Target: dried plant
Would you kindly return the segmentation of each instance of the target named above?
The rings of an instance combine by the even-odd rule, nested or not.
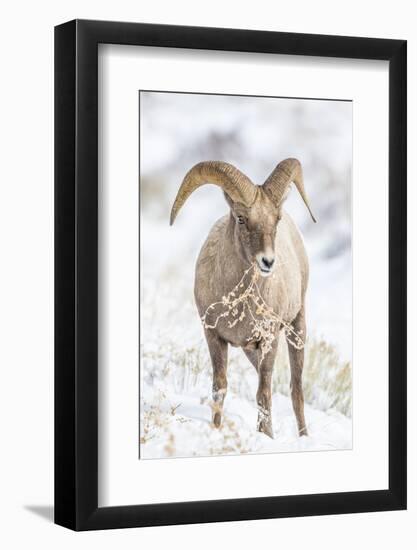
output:
[[[242,322],[248,315],[250,319],[251,335],[246,339],[250,341],[254,340],[258,342],[261,352],[260,363],[272,348],[273,342],[277,336],[280,329],[284,328],[288,343],[297,349],[303,349],[304,341],[300,333],[296,332],[292,326],[283,319],[268,306],[263,298],[258,285],[259,271],[254,262],[244,273],[240,281],[227,295],[223,296],[221,301],[210,304],[201,318],[204,329],[215,329],[222,318],[230,318],[227,322],[230,329],[240,322]],[[208,318],[214,315],[214,322],[209,322]]]
[[[303,387],[306,402],[316,409],[328,412],[333,409],[350,418],[352,411],[352,362],[341,359],[336,348],[321,338],[308,338],[305,348],[305,363],[303,373]],[[280,342],[275,363],[272,385],[274,393],[280,393],[290,397],[290,373],[288,353],[286,347]]]

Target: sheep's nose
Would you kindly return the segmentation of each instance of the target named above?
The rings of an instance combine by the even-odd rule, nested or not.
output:
[[[274,258],[270,258],[262,257],[262,263],[266,268],[271,269],[274,263]]]

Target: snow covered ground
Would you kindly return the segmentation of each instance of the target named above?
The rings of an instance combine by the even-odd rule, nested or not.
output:
[[[298,437],[290,399],[276,392],[273,397],[273,414],[274,440],[256,431],[257,410],[253,397],[256,391],[255,387],[251,401],[229,392],[224,409],[225,417],[220,429],[214,428],[211,423],[211,411],[208,399],[201,396],[197,387],[193,391],[181,393],[167,392],[145,385],[144,390],[149,401],[145,401],[142,416],[143,427],[141,439],[141,458],[158,458],[221,455],[248,453],[284,452],[305,451],[322,451],[351,448],[351,420],[335,410],[324,412],[315,409],[307,405],[305,410],[309,433],[308,437]]]
[[[338,102],[262,101],[257,105],[249,100],[209,98],[207,105],[198,101],[198,96],[149,94],[141,100],[141,274],[140,455],[142,459],[246,453],[283,452],[347,449],[352,446],[351,401],[351,361],[352,357],[350,211],[351,112],[349,106]],[[310,261],[310,281],[307,300],[308,339],[304,375],[308,437],[298,438],[289,396],[289,370],[285,346],[281,346],[273,377],[273,414],[274,440],[256,432],[256,373],[241,350],[231,350],[228,373],[228,392],[225,402],[223,426],[218,430],[211,425],[211,366],[203,332],[193,299],[194,264],[199,250],[212,224],[228,210],[221,192],[212,186],[201,188],[189,199],[173,227],[169,227],[169,212],[183,175],[196,162],[210,158],[228,160],[262,182],[277,162],[288,156],[297,156],[303,163],[306,187],[319,223],[312,225],[297,194],[293,191],[285,206],[302,230]]]

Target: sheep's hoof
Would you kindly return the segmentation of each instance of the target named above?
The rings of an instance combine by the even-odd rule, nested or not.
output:
[[[221,414],[222,413],[216,412],[213,416],[213,423],[216,428],[220,428],[222,419]]]
[[[258,431],[265,434],[266,435],[272,439],[274,439],[273,429],[272,426],[272,422],[267,420],[262,420],[258,422]]]

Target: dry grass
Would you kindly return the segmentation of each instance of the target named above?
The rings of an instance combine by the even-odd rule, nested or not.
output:
[[[352,380],[351,363],[341,361],[336,349],[322,339],[308,338],[305,348],[305,363],[303,375],[303,384],[305,399],[307,403],[320,410],[334,409],[347,416],[351,417],[352,395]],[[144,354],[143,360],[144,374],[149,384],[159,380],[169,385],[177,394],[200,388],[210,393],[212,370],[206,346],[203,342],[199,345],[191,346],[181,350],[172,345],[161,348],[157,351]],[[229,388],[243,398],[253,397],[248,377],[256,377],[255,371],[239,349],[237,354],[231,357],[229,364]],[[288,396],[290,388],[290,372],[287,348],[282,333],[281,335],[273,377],[272,391],[281,393]],[[177,402],[169,407],[178,407]],[[202,399],[208,397],[202,394]]]
[[[300,333],[296,332],[292,326],[284,321],[264,300],[258,286],[260,272],[255,262],[244,272],[240,281],[227,295],[223,296],[221,301],[210,304],[201,319],[204,329],[215,329],[219,321],[224,318],[228,318],[227,323],[230,329],[240,322],[242,322],[248,315],[251,328],[251,334],[247,340],[259,342],[259,346],[261,353],[260,363],[271,350],[279,328],[283,327],[289,344],[298,349],[303,349],[304,341]]]
[[[322,339],[313,339],[309,338],[305,347],[305,362],[303,376],[304,400],[315,408],[325,411],[333,409],[351,418],[352,396],[352,380],[351,363],[341,361],[335,348]],[[290,373],[288,354],[283,338],[281,338],[273,376],[273,392],[279,392],[285,395],[289,395]]]
[[[203,345],[191,345],[182,349],[177,346],[175,342],[165,342],[163,346],[159,346],[157,350],[143,352],[142,357],[143,375],[147,382],[152,385],[160,380],[169,381],[173,390],[177,393],[181,393],[191,388],[199,386],[201,377],[206,376],[211,368],[207,351]]]
[[[149,351],[143,354],[143,377],[155,390],[152,395],[142,395],[140,444],[160,442],[160,456],[178,456],[177,442],[173,433],[176,425],[194,425],[192,419],[184,417],[181,413],[181,400],[168,399],[164,391],[155,389],[161,384],[163,388],[172,388],[173,393],[181,395],[198,395],[200,404],[210,407],[211,397],[212,370],[205,342],[201,341],[193,345],[180,350],[175,344],[167,344],[153,352]],[[340,361],[336,349],[321,339],[309,338],[305,347],[305,363],[303,379],[305,401],[314,408],[327,412],[333,410],[343,414],[347,417],[351,417],[352,386],[351,363]],[[230,355],[228,371],[229,392],[255,407],[255,400],[257,377],[255,370],[240,350],[234,350]],[[214,429],[213,436],[207,436],[208,444],[207,453],[213,455],[253,452],[247,434],[242,434],[233,420],[225,415],[220,431]],[[283,333],[280,340],[273,378],[273,393],[281,393],[288,396],[290,392],[290,373],[287,348]],[[195,427],[195,438],[200,433],[198,423]]]

